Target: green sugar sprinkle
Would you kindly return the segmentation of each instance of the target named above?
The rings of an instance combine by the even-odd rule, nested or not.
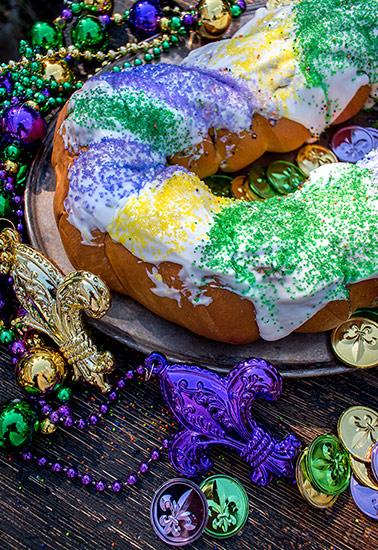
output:
[[[323,0],[319,2],[311,0],[303,0],[293,6],[295,14],[296,52],[300,63],[300,68],[310,86],[320,86],[324,88],[324,82],[333,74],[341,70],[346,71],[351,68],[356,68],[358,73],[368,74],[371,83],[375,83],[377,79],[378,49],[377,29],[378,25],[378,0]]]
[[[370,170],[349,164],[333,166],[332,172],[324,172],[316,178],[306,182],[302,189],[284,198],[273,198],[264,202],[247,203],[239,201],[232,203],[217,214],[209,233],[210,241],[200,250],[200,262],[205,267],[227,276],[233,273],[242,293],[266,308],[268,315],[264,322],[278,322],[277,315],[280,300],[301,302],[310,298],[314,308],[329,301],[349,297],[346,285],[369,277],[378,272],[378,189],[372,182]]]

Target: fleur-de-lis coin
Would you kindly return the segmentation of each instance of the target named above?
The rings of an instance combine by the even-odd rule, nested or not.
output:
[[[361,406],[356,406],[348,408],[340,417],[337,428],[339,437],[342,443],[352,456],[358,460],[365,462],[370,463],[372,449],[378,438],[378,413],[371,409]]]
[[[231,188],[232,190],[232,195],[237,199],[238,199],[246,201],[252,200],[248,197],[247,192],[245,187],[245,183],[247,180],[246,176],[237,176],[232,182]]]
[[[282,195],[286,195],[295,191],[301,186],[306,179],[306,175],[296,166],[290,162],[281,160],[274,161],[267,167],[266,176],[273,189],[278,193]]]
[[[361,368],[369,368],[378,365],[378,322],[361,316],[355,316],[344,322],[334,329],[331,336],[331,343],[334,351],[338,358],[344,363],[350,366]]]
[[[331,148],[340,161],[346,161],[354,163],[361,159],[369,152],[373,149],[374,145],[373,139],[367,130],[359,126],[349,126],[337,130],[333,136],[331,142]]]
[[[349,455],[342,445],[341,441],[334,436],[329,434],[325,434],[317,437],[310,445],[306,457],[306,471],[308,474],[310,482],[317,491],[330,495],[337,495],[344,491],[348,486],[350,481],[350,464]]]
[[[364,462],[358,460],[351,456],[351,465],[353,473],[358,482],[375,490],[378,491],[378,480],[374,476],[372,468],[368,463]]]
[[[355,503],[360,510],[365,514],[373,519],[378,520],[378,491],[374,490],[369,487],[364,486],[359,484],[356,479],[352,475],[351,482],[351,493]]]
[[[212,536],[220,538],[225,538],[235,535],[244,525],[248,516],[249,506],[248,497],[244,488],[239,481],[228,476],[224,475],[216,475],[205,479],[200,486],[206,497],[208,502],[209,512],[209,519],[205,531]]]
[[[206,526],[209,512],[206,498],[204,494],[198,486],[190,480],[177,478],[165,482],[156,492],[151,503],[150,516],[152,526],[157,535],[166,543],[173,546],[183,546],[197,540],[202,534]]]
[[[330,495],[319,492],[312,486],[308,478],[308,475],[306,471],[306,457],[308,452],[308,448],[306,448],[299,457],[296,468],[296,479],[299,490],[304,499],[311,505],[316,508],[327,508],[331,506],[336,502],[338,495]]]
[[[296,159],[297,164],[300,169],[304,174],[309,175],[311,171],[319,167],[324,164],[335,163],[339,162],[334,153],[329,149],[325,147],[318,144],[309,144],[304,146],[298,151]]]
[[[266,175],[266,170],[263,166],[259,166],[255,165],[257,166],[253,166],[249,172],[247,186],[253,193],[262,199],[268,199],[278,195],[269,184]]]

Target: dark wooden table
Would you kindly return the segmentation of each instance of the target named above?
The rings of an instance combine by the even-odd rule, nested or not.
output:
[[[69,481],[64,474],[56,474],[33,463],[26,463],[17,456],[0,455],[0,550],[36,550],[42,548],[50,550],[163,549],[168,547],[154,536],[149,519],[149,506],[155,491],[163,482],[177,476],[166,457],[156,464],[135,488],[128,488],[118,495],[96,493],[91,489],[83,488],[78,480]],[[189,547],[197,549],[284,550],[294,549],[313,550],[378,550],[378,524],[361,514],[356,508],[348,491],[341,495],[333,507],[325,511],[314,510],[303,501],[295,485],[282,480],[264,489],[253,486],[248,477],[248,468],[236,454],[220,449],[212,454],[215,466],[212,473],[224,473],[237,477],[244,485],[249,496],[250,512],[247,524],[239,535],[223,541],[205,536]],[[87,467],[98,479],[125,479],[128,473],[136,469],[140,461],[148,458],[149,450],[174,431],[175,427],[162,402],[156,382],[144,383],[133,381],[124,392],[120,402],[115,403],[111,413],[95,427],[83,432],[61,428],[49,438],[40,437],[34,448],[36,454],[45,456],[52,462],[59,458],[65,463],[79,468],[83,472]],[[256,419],[282,437],[290,430],[306,444],[321,433],[335,433],[337,419],[345,408],[360,404],[378,408],[378,382],[376,370],[354,372],[340,376],[286,381],[282,398],[277,403],[255,402],[254,409]],[[0,401],[21,395],[13,379],[13,369],[8,351],[3,347],[0,354]],[[73,403],[75,414],[86,415],[96,411],[103,397],[84,388],[76,393]],[[135,367],[143,358],[109,342],[108,346],[117,354],[121,371]]]

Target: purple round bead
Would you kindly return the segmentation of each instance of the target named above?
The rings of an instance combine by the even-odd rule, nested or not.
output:
[[[99,420],[99,417],[97,415],[91,414],[89,418],[89,422],[93,425],[97,425]]]
[[[80,418],[77,422],[77,427],[82,430],[86,428],[87,424],[87,422],[82,418]]]
[[[246,3],[245,0],[236,0],[236,5],[240,7],[243,13],[245,11],[247,6],[246,7]]]
[[[100,406],[100,410],[101,414],[107,414],[108,412],[108,406],[104,404]]]
[[[32,453],[30,452],[25,452],[22,454],[22,458],[25,460],[31,460],[32,458]]]
[[[47,404],[42,407],[41,412],[43,416],[47,416],[51,414],[53,410],[51,406]]]
[[[110,24],[111,19],[110,19],[109,15],[105,14],[99,16],[99,21],[100,19],[101,24],[105,26]]]
[[[54,472],[60,472],[62,469],[62,465],[58,462],[56,463],[54,463],[51,468]]]
[[[18,355],[19,355],[23,354],[26,350],[26,348],[23,342],[19,340],[12,344],[11,350],[13,354]]]
[[[150,0],[139,0],[133,4],[127,22],[132,32],[138,37],[147,37],[157,32],[160,17],[162,16],[162,12],[158,4]]]
[[[24,229],[24,227],[22,223],[18,223],[16,227],[17,231],[20,233],[22,233]]]
[[[136,370],[138,374],[138,375],[142,375],[142,377],[145,373],[146,372],[144,367],[145,366],[139,365]]]
[[[148,463],[144,462],[142,462],[139,467],[139,471],[142,473],[144,473],[148,472],[149,468],[149,467]]]
[[[60,418],[60,415],[58,411],[54,411],[50,414],[50,418],[51,422],[55,423],[59,422]]]
[[[15,365],[18,363],[18,358],[16,357],[12,357],[12,364]],[[4,301],[4,306],[0,306],[0,309],[5,306],[5,302]]]
[[[155,449],[151,452],[151,456],[150,454],[152,460],[156,461],[160,458],[160,454],[159,450]]]
[[[1,125],[7,138],[12,139],[17,139],[25,144],[30,144],[41,141],[45,136],[47,127],[45,121],[37,111],[28,105],[17,106],[11,107],[4,113],[1,121]]]
[[[129,381],[130,380],[134,378],[134,371],[130,370],[126,373],[126,377]]]
[[[126,384],[124,379],[119,379],[121,380],[118,380],[117,384],[117,388],[121,389],[125,388],[125,386]]]
[[[164,439],[162,442],[162,446],[166,449],[167,449],[169,445],[169,441],[168,439]]]
[[[195,24],[195,18],[190,14],[185,14],[182,19],[182,21],[185,27],[190,28],[192,28]]]
[[[81,479],[82,484],[86,486],[92,483],[93,479],[92,475],[88,473],[84,473]]]
[[[40,457],[37,462],[39,466],[45,466],[47,463],[47,459],[44,457]]]
[[[5,185],[5,187],[6,191],[11,192],[14,190],[14,184],[8,181]]]
[[[58,408],[58,413],[64,418],[68,416],[72,415],[72,411],[70,407],[66,405],[63,405]]]
[[[73,13],[68,9],[63,9],[62,13],[62,17],[67,21],[71,21],[73,17]]]
[[[130,474],[127,478],[126,483],[131,486],[136,484],[137,482],[137,476],[134,474]]]
[[[123,486],[123,483],[121,481],[117,480],[113,482],[112,486],[112,490],[114,493],[118,493],[122,490]]]
[[[108,397],[109,401],[115,401],[117,398],[117,393],[114,391],[110,393]]]
[[[66,427],[70,427],[74,424],[74,420],[72,416],[67,416],[64,420],[64,426]]]
[[[96,490],[100,492],[103,492],[107,487],[107,483],[103,480],[98,480],[95,485]]]
[[[67,473],[67,477],[70,479],[73,479],[78,476],[78,471],[74,468],[69,468],[66,473]]]

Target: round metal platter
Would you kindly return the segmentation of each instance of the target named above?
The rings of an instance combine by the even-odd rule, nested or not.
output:
[[[331,349],[329,333],[307,334],[294,333],[283,339],[273,342],[259,341],[246,345],[231,345],[208,340],[159,317],[128,297],[113,292],[111,308],[106,316],[99,320],[88,318],[89,322],[108,335],[136,350],[147,354],[157,350],[173,362],[183,362],[211,368],[224,374],[239,362],[251,357],[261,357],[279,367],[282,376],[287,378],[306,377],[345,373],[356,370],[337,361]],[[55,221],[53,210],[53,199],[55,188],[55,175],[51,163],[51,158],[55,120],[50,123],[49,131],[45,142],[35,159],[29,174],[25,194],[25,209],[26,221],[31,243],[56,263],[65,274],[74,270],[65,253]],[[199,46],[199,39],[194,37],[191,43],[190,37],[184,46],[173,49],[169,55],[162,55],[161,61],[177,64],[188,54],[189,50]],[[242,18],[233,21],[231,26],[223,38],[231,36],[250,18],[254,10],[265,5],[261,4],[248,9]],[[296,152],[285,155],[264,154],[257,163],[265,165],[270,161],[284,158],[294,163]],[[115,61],[115,65],[121,66],[127,57]],[[369,125],[364,121],[354,119],[354,124]],[[327,145],[330,137],[325,137],[320,143]]]

